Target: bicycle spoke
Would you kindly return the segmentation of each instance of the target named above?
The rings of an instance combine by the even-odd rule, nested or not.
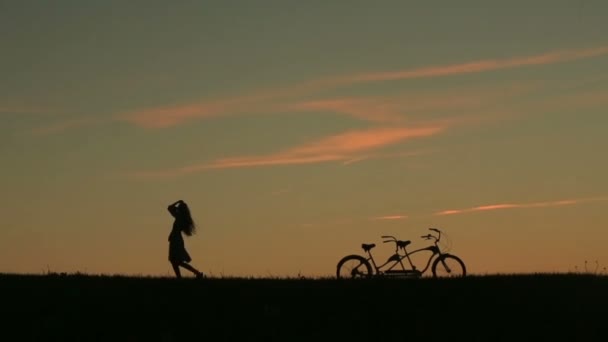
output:
[[[355,260],[353,262],[348,265],[345,265],[345,269],[350,276],[354,278],[355,277],[360,276],[365,273],[360,270],[363,264]]]

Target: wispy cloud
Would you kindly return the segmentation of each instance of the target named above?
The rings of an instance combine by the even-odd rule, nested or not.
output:
[[[378,153],[378,152],[367,154],[363,154],[355,156],[349,159],[344,160],[341,164],[346,166],[364,161],[367,161],[377,159],[390,159],[408,157],[417,156],[430,153],[432,150],[418,150],[414,151],[409,151],[390,153]]]
[[[137,110],[117,115],[115,119],[148,128],[166,128],[196,119],[215,117],[253,111],[272,111],[282,108],[279,102],[297,103],[294,108],[302,110],[333,110],[374,122],[388,122],[399,121],[399,116],[394,105],[359,99],[312,100],[308,102],[297,101],[304,96],[308,96],[334,88],[361,83],[388,81],[447,76],[485,72],[518,67],[546,65],[600,56],[608,54],[608,45],[594,48],[573,50],[560,50],[537,55],[502,59],[486,59],[463,63],[382,72],[364,73],[319,79],[283,87],[264,90],[242,95],[231,96],[221,99],[203,101],[194,103]],[[445,104],[462,103],[463,99],[454,97]]]
[[[371,218],[373,220],[403,220],[408,218],[408,216],[406,215],[397,214],[395,215],[391,215],[375,217]]]
[[[553,201],[526,203],[506,203],[483,205],[465,209],[456,209],[446,210],[435,213],[438,216],[462,214],[477,212],[522,208],[538,208],[555,207],[578,204],[587,202],[608,201],[608,196],[604,197],[583,198],[575,199],[569,199]]]
[[[358,158],[367,157],[370,151],[410,139],[428,137],[438,134],[446,128],[439,126],[424,126],[422,127],[381,127],[347,132],[323,138],[317,141],[288,149],[273,154],[256,156],[244,156],[219,159],[208,163],[186,166],[181,168],[163,171],[138,173],[140,177],[175,176],[212,169],[240,168],[261,166],[307,164],[336,161],[352,161]]]
[[[329,111],[335,113],[344,114],[348,116],[372,122],[380,122],[387,123],[404,121],[401,112],[401,104],[394,101],[382,101],[384,99],[367,97],[368,98],[347,97],[349,98],[341,98],[306,101],[294,104],[287,109],[298,111]]]
[[[508,101],[515,96],[523,95],[542,88],[545,83],[537,82],[531,82],[524,84],[518,83],[502,84],[498,86],[470,87],[465,88],[427,91],[415,91],[403,92],[388,96],[344,97],[296,102],[286,107],[285,110],[292,111],[331,112],[371,122],[393,124],[411,123],[421,120],[416,118],[424,114],[433,112],[464,113],[470,113],[498,103]],[[457,120],[466,121],[463,115],[459,115]],[[487,119],[489,115],[485,112],[483,117]],[[423,121],[428,122],[428,117],[424,116]]]
[[[504,59],[489,59],[451,65],[427,67],[414,69],[390,71],[386,72],[366,73],[338,78],[334,81],[338,84],[343,83],[349,83],[387,81],[446,76],[464,74],[485,72],[511,68],[553,64],[600,56],[608,54],[608,45],[594,48],[571,50],[559,50],[537,55]]]
[[[239,97],[209,101],[208,102],[194,103],[182,105],[160,107],[143,109],[120,114],[114,118],[119,121],[124,121],[146,128],[165,128],[177,125],[192,119],[209,118],[231,114],[237,114],[244,110],[252,111],[253,107],[260,100],[255,97],[244,96]]]
[[[147,108],[120,113],[104,120],[72,119],[32,130],[33,134],[48,134],[107,121],[120,121],[146,128],[166,128],[182,124],[192,120],[218,117],[243,113],[274,112],[290,108],[295,110],[314,111],[328,110],[373,122],[394,123],[403,123],[403,111],[411,112],[425,108],[441,106],[455,108],[474,105],[482,99],[488,99],[481,96],[477,98],[452,96],[443,98],[436,96],[430,101],[413,100],[402,98],[394,98],[389,100],[352,98],[302,101],[301,98],[333,88],[360,83],[401,80],[420,78],[436,77],[485,72],[510,68],[544,65],[600,56],[608,54],[608,46],[601,46],[596,48],[554,51],[538,55],[500,59],[487,59],[463,63],[381,72],[365,73],[319,79],[279,88],[272,88],[247,94],[176,105]],[[0,108],[0,112],[17,112],[30,111],[35,108],[7,108]],[[595,102],[602,101],[602,97],[596,97],[590,100]]]
[[[349,154],[350,155],[357,152],[367,151],[396,143],[407,139],[431,136],[437,134],[443,130],[443,127],[435,126],[428,126],[426,127],[383,127],[347,132],[324,138],[319,141],[289,150],[289,154],[298,155]]]

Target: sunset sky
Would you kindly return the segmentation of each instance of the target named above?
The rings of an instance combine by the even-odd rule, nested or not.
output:
[[[608,2],[599,0],[485,1],[276,1],[0,1],[0,154],[2,161],[0,184],[0,273],[76,272],[139,275],[171,275],[167,239],[173,221],[165,207],[180,198],[190,205],[199,232],[185,241],[194,266],[213,276],[334,276],[337,262],[346,254],[361,253],[360,243],[378,243],[373,252],[380,263],[394,250],[380,239],[383,234],[412,240],[411,250],[425,246],[429,226],[447,232],[453,253],[464,259],[470,273],[568,272],[585,264],[608,266],[608,71]]]

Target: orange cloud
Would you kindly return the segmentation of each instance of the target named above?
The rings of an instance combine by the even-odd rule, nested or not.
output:
[[[343,161],[342,164],[346,166],[363,161],[375,159],[389,159],[415,156],[429,153],[431,150],[418,150],[416,151],[410,151],[391,153],[383,153],[363,154],[352,157]]]
[[[329,111],[372,122],[397,124],[406,121],[404,113],[419,112],[438,110],[470,110],[503,98],[525,93],[539,88],[539,84],[533,83],[511,84],[497,88],[479,87],[464,89],[450,89],[444,93],[428,92],[390,96],[366,97],[348,97],[298,102],[284,105],[278,104],[273,107],[269,103],[265,107],[256,102],[265,99],[268,95],[251,96],[229,100],[219,100],[213,102],[180,106],[155,108],[122,114],[112,120],[126,121],[142,127],[151,128],[165,128],[177,125],[190,118],[213,117],[250,111],[254,112],[293,111]],[[113,121],[101,119],[82,118],[70,120],[32,129],[29,133],[38,134],[48,134],[61,132],[70,129]],[[488,120],[489,115],[485,112],[482,117],[474,121]],[[465,117],[460,116],[456,121],[462,123],[466,121]],[[442,124],[453,124],[453,120],[449,122],[445,120],[438,120]],[[599,93],[593,95],[593,99],[600,99]],[[406,118],[408,122],[413,123],[413,118]]]
[[[238,114],[242,112],[246,112],[251,113],[252,111],[273,112],[277,110],[277,105],[273,104],[271,100],[292,96],[300,95],[306,92],[307,86],[295,86],[290,89],[289,87],[273,90],[264,90],[249,94],[223,98],[182,105],[168,106],[138,110],[119,114],[115,117],[115,120],[129,122],[136,125],[147,128],[165,128],[177,125],[189,120]]]
[[[290,86],[259,91],[251,94],[189,104],[139,110],[118,115],[116,119],[149,128],[161,128],[173,126],[194,119],[213,117],[255,110],[264,111],[272,111],[279,108],[277,100],[308,95],[338,87],[361,83],[435,77],[484,72],[503,69],[539,65],[544,65],[600,56],[608,54],[608,46],[586,49],[556,51],[532,56],[503,59],[480,60],[466,63],[373,73],[366,73],[314,80]],[[371,121],[390,122],[399,121],[398,113],[392,104],[362,100],[336,100],[313,101],[296,105],[295,108],[303,110],[333,110]],[[451,103],[462,103],[463,99],[452,97]]]
[[[190,120],[248,113],[262,112],[266,113],[289,110],[304,111],[331,111],[371,122],[390,123],[404,123],[403,114],[415,111],[471,108],[488,103],[497,96],[504,96],[513,91],[521,91],[530,85],[512,89],[502,93],[486,89],[466,94],[440,94],[434,93],[371,98],[341,98],[298,102],[297,98],[334,88],[359,83],[400,80],[418,78],[447,76],[529,66],[544,65],[600,56],[608,54],[608,45],[587,49],[554,51],[534,56],[481,60],[466,63],[373,73],[366,73],[314,80],[290,86],[259,91],[248,94],[173,106],[166,106],[137,110],[119,114],[104,121],[121,121],[147,128],[165,128],[181,124]],[[105,120],[75,119],[32,130],[33,134],[46,134],[60,132],[68,129],[99,123]],[[568,105],[606,105],[605,91],[582,95],[570,95]],[[37,108],[15,108],[0,108],[0,112],[29,112]]]
[[[482,60],[466,63],[443,66],[429,67],[407,70],[360,74],[336,79],[336,83],[351,83],[380,81],[403,80],[407,79],[446,76],[461,74],[476,73],[512,68],[539,65],[544,65],[600,56],[608,54],[608,46],[594,48],[573,50],[567,50],[555,51],[538,55],[525,57],[518,57],[506,59],[494,59]]]
[[[207,118],[222,115],[231,112],[238,112],[240,108],[247,100],[235,99],[234,100],[220,101],[196,104],[191,104],[176,106],[170,106],[146,109],[122,114],[116,118],[121,121],[126,121],[145,128],[164,128],[176,125],[188,120],[196,118]]]
[[[374,220],[399,220],[406,219],[409,217],[406,215],[386,215],[388,216],[383,216],[371,218]]]
[[[416,118],[408,114],[447,110],[453,113],[459,111],[465,111],[469,112],[480,109],[484,106],[490,105],[502,100],[506,101],[514,96],[531,93],[529,92],[540,89],[543,84],[536,82],[530,82],[525,84],[514,83],[497,87],[476,87],[464,89],[448,89],[444,91],[418,92],[402,93],[390,96],[358,97],[344,97],[319,100],[312,100],[295,103],[286,107],[287,111],[327,111],[345,115],[367,121],[393,124],[407,122],[412,123]],[[487,112],[483,114],[484,120],[488,118]],[[458,121],[463,120],[463,116],[459,116]],[[428,119],[424,119],[428,124]]]
[[[323,162],[341,160],[345,158],[345,156],[328,154],[322,155],[298,155],[287,152],[265,156],[243,157],[227,158],[218,160],[209,164],[205,164],[200,166],[195,166],[183,168],[182,170],[190,172],[205,169],[214,169],[235,168],[261,166],[283,165],[302,164],[316,163]]]
[[[167,171],[138,173],[139,177],[173,176],[213,169],[238,168],[263,166],[305,164],[336,161],[346,161],[355,159],[364,153],[413,138],[421,138],[436,135],[445,129],[440,126],[431,126],[429,127],[419,127],[411,128],[407,127],[387,128],[383,127],[347,132],[324,138],[318,141],[288,149],[283,151],[268,155],[235,157],[219,159],[208,163],[187,166]]]
[[[303,155],[313,155],[330,153],[349,154],[373,149],[392,144],[410,138],[424,137],[434,135],[440,132],[443,128],[436,126],[431,127],[409,128],[377,128],[348,132],[325,138],[317,142],[290,150],[288,154]]]
[[[608,200],[608,197],[597,197],[593,198],[570,199],[545,202],[523,203],[510,203],[500,204],[484,205],[466,209],[458,209],[446,210],[435,213],[435,215],[439,216],[460,214],[483,211],[489,211],[506,209],[523,208],[553,207],[568,205],[572,205],[587,202],[604,201]]]
[[[329,111],[348,115],[349,116],[367,121],[376,122],[382,122],[386,123],[402,121],[399,104],[394,101],[384,101],[378,98],[358,98],[352,97],[350,98],[342,98],[322,100],[315,100],[297,103],[289,107],[289,109],[299,111]]]

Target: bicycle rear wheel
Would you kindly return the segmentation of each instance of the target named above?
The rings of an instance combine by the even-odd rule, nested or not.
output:
[[[444,254],[436,259],[432,265],[432,269],[433,277],[462,277],[466,276],[466,267],[464,263],[461,259],[454,255],[448,254]]]
[[[366,278],[370,278],[372,275],[372,270],[371,266],[367,260],[363,257],[358,255],[348,255],[341,259],[337,265],[337,272],[336,274],[338,279],[347,279]]]

